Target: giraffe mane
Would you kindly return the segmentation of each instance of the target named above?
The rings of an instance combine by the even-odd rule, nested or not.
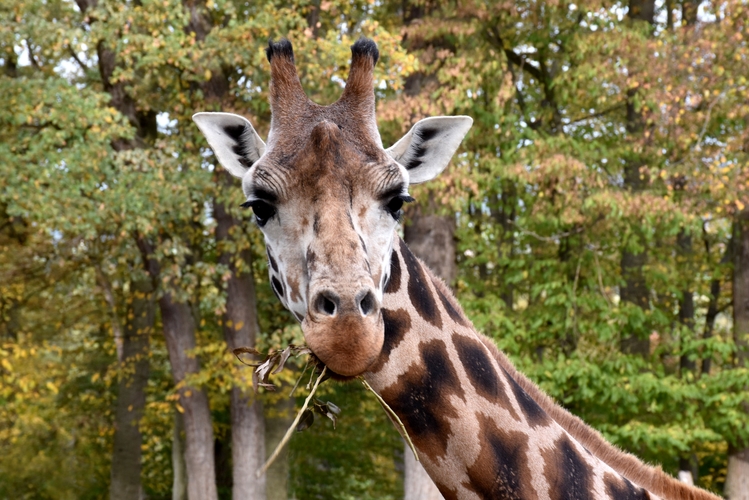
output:
[[[494,343],[490,338],[482,334],[471,324],[473,329],[498,363],[539,406],[568,433],[590,451],[593,455],[632,482],[657,495],[667,498],[678,498],[684,500],[721,500],[718,496],[698,487],[688,485],[679,481],[662,470],[660,466],[648,465],[635,456],[620,449],[606,440],[599,432],[588,425],[581,419],[561,406],[516,368],[510,360]],[[457,301],[449,287],[422,262],[422,266],[429,272],[436,287],[455,305]]]
[[[490,351],[500,365],[557,423],[591,452],[595,456],[634,483],[658,495],[668,498],[677,498],[685,500],[715,500],[721,498],[705,490],[681,482],[664,472],[660,466],[652,466],[644,463],[635,456],[620,449],[606,440],[599,432],[588,425],[581,419],[558,404],[523,374],[517,370],[507,356],[498,349],[490,339],[483,334],[479,334],[480,339]]]

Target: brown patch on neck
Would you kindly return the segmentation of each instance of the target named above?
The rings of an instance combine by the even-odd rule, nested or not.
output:
[[[549,485],[549,495],[552,500],[565,500],[572,498],[583,500],[595,500],[593,488],[593,472],[590,465],[579,453],[576,447],[567,434],[563,434],[554,444],[553,448],[541,450],[544,458],[544,473]]]
[[[488,350],[479,340],[454,333],[452,339],[460,360],[468,377],[469,381],[476,391],[478,395],[490,402],[498,405],[508,411],[515,420],[521,420],[511,402],[507,386],[503,383],[492,362]]]
[[[604,483],[607,495],[616,500],[649,500],[650,496],[647,491],[634,485],[628,479],[609,473],[605,473],[604,478]]]
[[[532,474],[529,465],[528,449],[529,451],[528,436],[521,432],[504,430],[498,427],[493,419],[481,413],[477,413],[476,417],[480,425],[481,447],[480,453],[476,461],[466,470],[470,481],[462,485],[468,489],[474,492],[482,499],[502,499],[515,500],[540,498],[532,485]],[[572,496],[567,498],[577,498]]]
[[[449,291],[447,286],[439,278],[433,277],[432,280],[433,284],[442,304],[443,308],[450,318],[461,326],[470,326],[469,322],[462,312],[460,308],[455,304],[454,299]]]
[[[443,324],[435,296],[429,286],[429,281],[424,271],[425,267],[421,263],[413,254],[402,240],[400,242],[400,253],[403,258],[406,270],[408,274],[408,290],[409,300],[418,314],[426,321],[438,328],[442,328]]]
[[[446,344],[440,339],[420,344],[420,360],[411,365],[405,373],[399,377],[397,383],[382,391],[381,396],[401,418],[410,437],[419,451],[433,458],[445,456],[452,426],[451,420],[459,417],[461,408],[454,408],[450,400],[452,396],[457,396],[465,401],[465,395],[458,375],[447,351]]]
[[[401,283],[401,269],[400,260],[398,256],[398,253],[394,248],[391,254],[390,272],[387,284],[384,290],[384,293],[389,294],[394,294],[399,291]]]
[[[373,366],[370,367],[369,372],[376,373],[381,370],[389,361],[389,357],[391,353],[400,343],[411,329],[411,319],[407,311],[403,309],[390,310],[383,308],[382,312],[384,327],[384,343],[379,357]]]

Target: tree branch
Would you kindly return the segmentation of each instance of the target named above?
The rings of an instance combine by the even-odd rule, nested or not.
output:
[[[600,117],[605,115],[613,111],[626,107],[626,102],[621,102],[611,107],[601,111],[581,117],[571,121],[564,125],[573,125],[580,122],[591,119]]]
[[[72,46],[68,44],[67,47],[69,52],[71,56],[76,62],[85,73],[89,68],[88,67],[88,66],[79,59]]]

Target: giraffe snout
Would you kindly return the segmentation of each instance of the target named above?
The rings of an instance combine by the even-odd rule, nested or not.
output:
[[[364,372],[379,356],[384,340],[384,326],[380,312],[381,306],[373,288],[365,285],[358,290],[353,290],[347,293],[339,292],[327,287],[319,289],[313,293],[307,316],[301,324],[307,344],[316,356],[336,374],[346,377],[356,376]]]

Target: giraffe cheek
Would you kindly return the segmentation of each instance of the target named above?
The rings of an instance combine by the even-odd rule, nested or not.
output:
[[[337,374],[346,377],[354,377],[366,371],[378,358],[382,349],[384,340],[384,328],[382,317],[379,313],[375,318],[363,318],[352,315],[344,315],[319,322],[314,322],[307,318],[301,323],[307,345],[320,360],[331,370]]]

